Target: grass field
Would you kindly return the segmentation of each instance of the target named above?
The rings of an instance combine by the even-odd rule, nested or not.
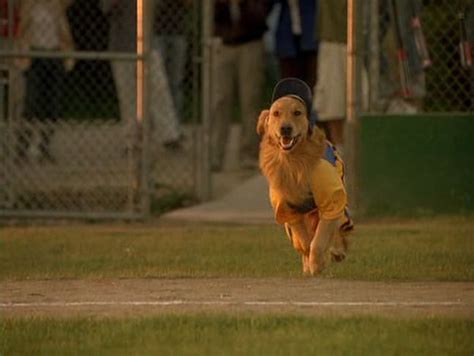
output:
[[[290,245],[281,228],[274,226],[190,225],[176,226],[123,225],[66,225],[45,227],[3,227],[0,231],[0,279],[89,278],[114,277],[277,277],[291,277],[300,276],[300,259]],[[341,264],[332,264],[323,274],[323,278],[333,278],[367,280],[415,280],[474,281],[474,220],[467,217],[427,219],[400,222],[375,222],[357,226],[355,235],[351,238],[351,249],[348,260]]]
[[[196,315],[190,316],[164,315],[159,318],[112,320],[78,319],[64,320],[33,319],[0,321],[0,348],[4,355],[207,355],[415,355],[472,355],[474,344],[472,337],[474,330],[474,322],[433,318],[418,320],[392,320],[375,317],[333,318],[310,318],[294,316],[258,316]]]
[[[291,313],[207,312],[191,313],[167,313],[146,317],[21,317],[0,319],[0,355],[171,355],[467,355],[474,353],[474,321],[468,317],[454,318],[428,315],[408,318],[395,316],[361,315],[348,316],[328,315],[318,317]],[[180,277],[291,277],[300,278],[300,262],[281,229],[276,226],[209,225],[158,225],[140,224],[98,225],[4,226],[0,228],[0,281],[72,278],[82,279],[163,277],[167,278]],[[474,221],[469,217],[442,217],[400,221],[381,221],[359,224],[352,239],[350,256],[343,264],[331,264],[321,278],[381,281],[474,281]]]

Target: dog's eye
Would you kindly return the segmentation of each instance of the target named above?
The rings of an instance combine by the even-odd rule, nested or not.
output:
[[[273,116],[278,117],[280,116],[280,112],[278,111],[274,111],[273,114]]]
[[[293,116],[299,116],[303,113],[299,110],[295,110],[293,114],[295,115]]]

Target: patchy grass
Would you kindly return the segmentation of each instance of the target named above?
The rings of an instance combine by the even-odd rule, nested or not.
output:
[[[271,225],[253,226],[185,224],[181,225],[72,225],[33,227],[0,227],[0,279],[89,278],[114,277],[236,277],[289,277],[300,276],[300,259],[292,248],[280,227]],[[382,221],[359,225],[351,241],[351,249],[348,259],[340,264],[331,264],[323,274],[323,278],[336,278],[370,280],[421,280],[466,281],[474,280],[474,219],[456,218],[437,218],[398,222]]]
[[[330,318],[313,318],[298,316],[246,315],[242,316],[199,314],[190,316],[168,314],[156,318],[138,319],[6,319],[0,321],[0,354],[6,355],[143,355],[363,355],[471,355],[474,349],[473,333],[474,324],[473,320],[433,318],[415,320],[372,317]]]

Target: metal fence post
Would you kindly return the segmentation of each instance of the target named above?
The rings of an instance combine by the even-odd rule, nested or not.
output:
[[[137,54],[139,58],[137,68],[137,112],[139,121],[141,146],[141,156],[136,158],[140,160],[140,169],[138,173],[140,182],[140,211],[146,218],[150,213],[150,190],[149,184],[151,180],[149,166],[149,148],[150,126],[150,82],[149,78],[151,73],[150,67],[151,55],[150,56],[152,29],[151,22],[154,11],[154,0],[137,0],[137,39]]]
[[[348,193],[351,198],[351,206],[353,210],[357,211],[359,205],[357,193],[357,153],[358,127],[359,125],[357,115],[357,25],[356,21],[357,17],[357,8],[358,2],[355,0],[348,0],[347,23],[347,67],[346,90],[346,117],[345,140],[345,154],[347,178],[347,187]]]
[[[12,20],[10,20],[14,18],[14,12],[15,0],[7,0],[8,6],[8,13],[7,15],[9,20],[8,23],[8,27],[7,31],[8,35],[7,37],[12,40],[14,33],[13,34],[14,29],[14,25]]]
[[[379,40],[379,25],[380,19],[378,15],[379,11],[379,0],[370,0],[369,17],[369,101],[369,109],[371,112],[375,112],[379,110],[378,105],[379,97],[379,93],[378,89],[379,83],[380,60],[379,55],[380,51]]]
[[[198,197],[202,200],[208,200],[211,195],[210,155],[211,127],[212,89],[212,50],[213,46],[212,42],[213,30],[213,10],[214,0],[202,1],[202,66],[202,81],[201,85],[202,95],[201,120],[200,151],[198,169],[199,173],[198,186]]]

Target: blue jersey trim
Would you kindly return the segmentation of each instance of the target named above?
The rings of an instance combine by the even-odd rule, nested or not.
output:
[[[324,158],[326,160],[334,166],[336,165],[337,159],[334,146],[328,142],[326,144],[326,148]]]

